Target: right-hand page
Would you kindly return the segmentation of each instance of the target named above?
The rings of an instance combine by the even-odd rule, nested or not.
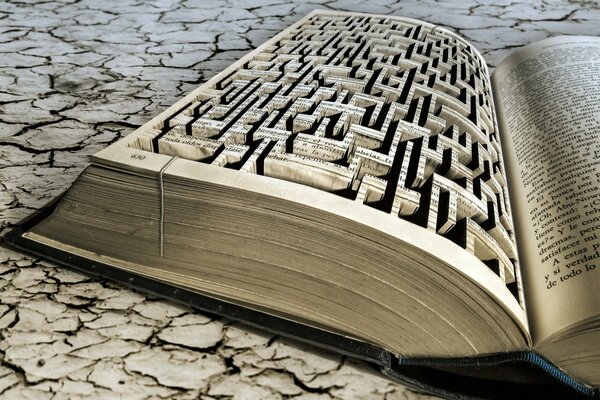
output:
[[[515,223],[530,325],[534,343],[538,344],[558,332],[600,315],[600,56],[600,38],[589,37],[563,36],[532,44],[515,52],[500,64],[494,72],[492,80]]]

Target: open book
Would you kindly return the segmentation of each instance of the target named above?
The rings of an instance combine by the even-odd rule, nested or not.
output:
[[[316,11],[276,36],[126,137],[99,152],[69,190],[44,213],[18,227],[4,239],[13,246],[214,312],[261,326],[373,362],[393,377],[446,396],[454,392],[477,397],[595,397],[600,383],[600,176],[600,38],[562,37],[535,43],[512,54],[490,75],[482,57],[468,42],[442,27],[399,17]]]

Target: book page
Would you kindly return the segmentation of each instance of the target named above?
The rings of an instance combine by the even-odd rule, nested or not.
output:
[[[545,340],[555,333],[600,314],[598,291],[600,287],[600,274],[597,267],[600,256],[600,135],[600,38],[584,37],[559,37],[533,44],[513,54],[499,65],[492,77],[503,144],[523,273],[530,325],[535,343]]]
[[[266,193],[266,187],[276,185],[280,197],[321,209],[323,204],[316,199],[326,197],[334,199],[334,210],[348,210],[344,218],[359,220],[383,233],[387,225],[376,221],[383,218],[402,232],[407,244],[444,260],[454,259],[451,253],[463,253],[471,262],[456,262],[450,266],[485,290],[504,309],[510,313],[527,336],[517,253],[487,67],[481,55],[467,42],[446,29],[420,21],[396,17],[317,11],[273,38],[188,95],[164,113],[94,156],[93,163],[141,173],[155,159],[153,170],[167,175],[180,166],[201,182],[221,169],[230,172],[232,185],[239,188],[251,180],[251,192]],[[379,218],[362,218],[375,213]],[[171,165],[168,157],[178,158]],[[311,190],[317,190],[318,196],[310,195]]]

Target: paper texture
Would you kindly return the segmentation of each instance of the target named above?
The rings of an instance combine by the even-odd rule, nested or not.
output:
[[[600,274],[598,266],[600,243],[600,92],[600,38],[582,37],[560,37],[536,43],[514,53],[497,68],[493,76],[494,89],[503,139],[511,196],[517,229],[531,328],[535,343],[539,343],[559,331],[600,314]]]

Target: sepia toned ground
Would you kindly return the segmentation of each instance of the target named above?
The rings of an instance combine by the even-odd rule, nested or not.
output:
[[[449,27],[475,44],[492,67],[519,46],[557,34],[600,35],[600,5],[591,1],[498,2],[470,1],[459,2],[362,0],[316,1],[249,0],[165,1],[77,1],[4,2],[0,4],[0,235],[67,188],[88,163],[88,156],[124,136],[231,63],[313,9],[321,8],[395,15],[421,19]],[[385,379],[365,364],[202,313],[0,247],[0,397],[38,399],[86,398],[271,399],[431,399]]]

